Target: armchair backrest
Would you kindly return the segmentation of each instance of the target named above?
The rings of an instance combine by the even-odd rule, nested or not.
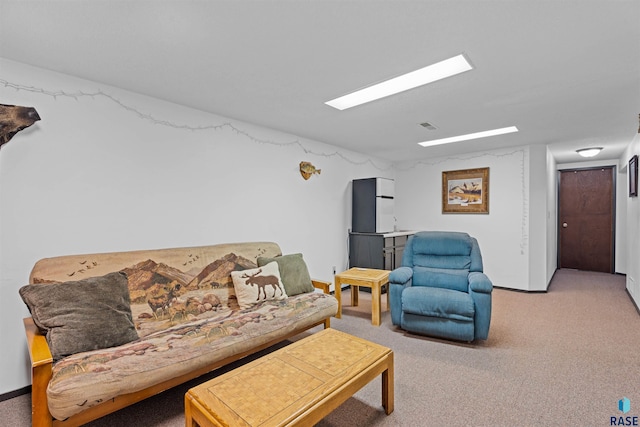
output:
[[[458,232],[426,231],[416,233],[410,237],[405,247],[402,260],[402,265],[414,269],[412,286],[424,286],[437,287],[468,292],[468,274],[475,271],[479,272],[483,271],[482,259],[477,240],[466,233]]]

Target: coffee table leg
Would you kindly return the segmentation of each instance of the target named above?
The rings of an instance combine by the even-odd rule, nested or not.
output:
[[[391,414],[394,410],[394,368],[393,353],[390,353],[387,359],[387,369],[382,374],[382,405],[387,415]]]
[[[194,424],[192,416],[191,397],[188,393],[185,396],[185,426],[188,427],[194,427]]]

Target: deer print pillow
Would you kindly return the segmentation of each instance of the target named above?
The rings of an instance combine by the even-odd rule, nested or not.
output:
[[[243,309],[250,308],[252,305],[265,300],[279,300],[286,299],[287,295],[280,276],[278,265],[275,261],[258,268],[235,271],[231,272],[235,292],[239,306]]]

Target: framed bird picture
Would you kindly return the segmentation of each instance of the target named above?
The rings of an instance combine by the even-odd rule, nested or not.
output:
[[[442,171],[442,213],[489,213],[489,168],[484,168],[450,171]]]

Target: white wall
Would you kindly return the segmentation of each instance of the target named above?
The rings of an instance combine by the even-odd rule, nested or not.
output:
[[[535,187],[533,198],[536,202],[542,200],[542,206],[535,206],[535,213],[546,211],[546,147],[534,148],[536,165],[531,162],[529,146],[450,157],[437,158],[401,164],[396,167],[396,208],[399,228],[418,230],[445,230],[466,232],[478,239],[483,257],[485,271],[496,286],[524,290],[535,290],[546,289],[547,283],[544,274],[530,273],[530,262],[544,266],[546,254],[544,214],[542,220],[530,221],[531,179],[531,170],[539,170],[533,178]],[[443,214],[441,205],[442,171],[489,167],[489,214]],[[533,235],[539,235],[534,240],[533,249],[529,238]],[[529,226],[533,223],[538,229],[533,229]]]
[[[548,199],[547,195],[548,189],[547,155],[548,155],[546,146],[540,145],[533,145],[528,148],[530,161],[528,189],[529,211],[528,215],[529,221],[528,227],[530,236],[528,249],[529,261],[529,278],[527,291],[543,291],[547,289],[551,274],[548,270],[550,266],[547,259],[549,241],[547,233],[548,229]],[[552,270],[555,271],[555,265]]]
[[[550,151],[547,150],[547,164],[546,168],[547,174],[547,196],[546,231],[547,251],[546,255],[547,261],[547,285],[550,282],[557,268],[557,258],[558,252],[557,247],[558,225],[557,215],[558,187],[556,167],[556,162]]]
[[[628,197],[628,167],[624,167],[625,175],[620,179],[624,181],[624,197],[626,201],[626,249],[626,286],[637,307],[640,307],[640,262],[639,258],[640,250],[640,202],[638,197]],[[630,144],[620,160],[621,167],[628,165],[628,160],[634,155],[640,155],[640,133],[638,133]]]
[[[303,252],[313,278],[332,280],[332,267],[347,268],[347,231],[350,225],[351,179],[378,176],[394,178],[390,164],[329,145],[153,99],[122,90],[0,59],[0,103],[35,107],[43,120],[17,134],[0,152],[0,343],[0,394],[26,387],[30,382],[22,318],[29,315],[17,292],[26,283],[33,264],[40,258],[66,254],[115,251],[212,244],[226,242],[267,240],[278,242],[285,253]],[[298,171],[300,161],[310,161],[323,172],[304,181]]]

